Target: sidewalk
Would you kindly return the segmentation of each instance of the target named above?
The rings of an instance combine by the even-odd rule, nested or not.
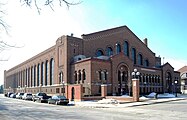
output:
[[[179,94],[178,97],[166,98],[168,97],[164,98],[160,98],[156,99],[152,98],[140,98],[140,102],[119,102],[113,99],[105,99],[101,101],[105,101],[107,102],[93,101],[88,101],[74,102],[70,102],[70,104],[75,104],[75,106],[85,107],[94,108],[117,108],[132,107],[145,105],[156,104],[167,102],[174,101],[182,100],[187,99],[187,95],[185,95]]]

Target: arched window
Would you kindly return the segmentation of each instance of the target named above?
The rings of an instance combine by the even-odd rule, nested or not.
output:
[[[77,83],[77,71],[75,71],[74,76],[75,83]]]
[[[111,47],[108,47],[107,50],[107,56],[109,56],[113,55],[113,51]]]
[[[116,54],[119,54],[121,52],[121,48],[120,44],[117,43],[116,46]]]
[[[143,59],[141,54],[138,54],[138,65],[143,65],[143,60],[141,59]]]
[[[144,64],[146,68],[147,67],[149,66],[149,62],[148,59],[146,59]]]
[[[28,87],[30,87],[30,66],[28,69]]]
[[[84,68],[82,71],[82,74],[83,80],[86,80],[86,73]]]
[[[63,72],[60,72],[59,75],[59,83],[62,84],[63,80]]]
[[[125,41],[124,46],[124,54],[127,56],[129,56],[129,45],[127,41]]]
[[[82,80],[81,75],[81,70],[79,70],[78,73],[78,79],[79,81],[77,82],[80,82],[81,78]]]
[[[134,48],[132,48],[132,59],[134,64],[136,64],[136,49]]]
[[[54,60],[55,59],[51,58],[50,63],[50,85],[54,84]]]
[[[41,68],[40,70],[40,64],[38,64],[37,71],[37,86],[40,86],[40,79],[41,77],[40,74],[41,76],[40,72]]]
[[[44,85],[44,63],[42,61],[41,66],[41,85]]]
[[[45,85],[48,85],[47,81],[48,83],[49,70],[48,64],[48,60],[46,60],[45,65]]]
[[[104,55],[102,50],[98,50],[96,54],[97,57]]]
[[[34,67],[34,72],[33,70],[34,76],[33,75],[34,80],[34,86],[36,86],[36,64]]]
[[[31,81],[30,85],[32,88],[33,84],[33,65],[31,68]]]

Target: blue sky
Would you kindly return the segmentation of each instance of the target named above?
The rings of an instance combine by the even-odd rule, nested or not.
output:
[[[3,71],[9,69],[22,62],[41,52],[55,44],[57,38],[63,35],[69,35],[72,33],[77,37],[81,37],[82,34],[86,34],[116,27],[126,25],[142,40],[145,38],[148,38],[148,45],[151,50],[156,53],[156,56],[160,55],[163,59],[164,56],[164,62],[170,62],[173,67],[177,70],[181,67],[187,64],[187,55],[185,54],[187,41],[187,0],[181,0],[180,1],[174,0],[85,0],[80,4],[75,6],[71,6],[68,11],[66,6],[59,7],[58,3],[54,3],[54,11],[47,7],[44,7],[40,4],[42,8],[41,14],[39,15],[34,7],[31,9],[27,7],[21,5],[18,0],[2,0],[7,3],[3,7],[6,11],[6,15],[3,16],[3,18],[7,23],[10,26],[9,31],[9,35],[1,32],[0,38],[9,43],[24,47],[18,49],[13,48],[2,52],[0,56],[1,59],[8,59],[8,62],[0,62],[0,84],[4,83],[3,82]]]

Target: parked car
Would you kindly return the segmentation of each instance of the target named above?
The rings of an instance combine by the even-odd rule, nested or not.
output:
[[[10,95],[10,98],[16,98],[16,94],[14,93]]]
[[[24,95],[22,97],[23,100],[32,100],[32,96],[33,97],[31,93],[24,93]]]
[[[17,99],[22,99],[22,96],[25,94],[23,93],[18,93],[16,96]]]
[[[52,96],[52,97],[48,99],[48,104],[52,104],[61,105],[67,105],[69,102],[69,98],[68,100],[65,96],[59,95],[56,95]]]
[[[14,94],[12,92],[8,92],[7,95],[7,97],[10,97],[11,94]]]
[[[32,97],[33,102],[37,101],[41,103],[44,102],[46,102],[47,103],[49,98],[51,98],[51,96],[48,96],[46,93],[40,92],[35,95],[33,95],[33,99]]]

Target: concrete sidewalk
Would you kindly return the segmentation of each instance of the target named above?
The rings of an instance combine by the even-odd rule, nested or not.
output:
[[[183,100],[187,99],[187,95],[180,95],[182,94],[178,95],[178,97],[168,98],[161,98],[155,99],[151,98],[141,99],[140,97],[140,102],[119,102],[117,101],[116,103],[116,100],[110,100],[113,102],[107,103],[102,102],[104,103],[102,103],[98,101],[88,101],[74,102],[70,102],[70,104],[74,104],[76,106],[82,107],[97,108],[117,108],[132,107],[146,105],[154,104],[158,104],[160,103],[174,101]],[[106,98],[105,100],[107,100]]]

